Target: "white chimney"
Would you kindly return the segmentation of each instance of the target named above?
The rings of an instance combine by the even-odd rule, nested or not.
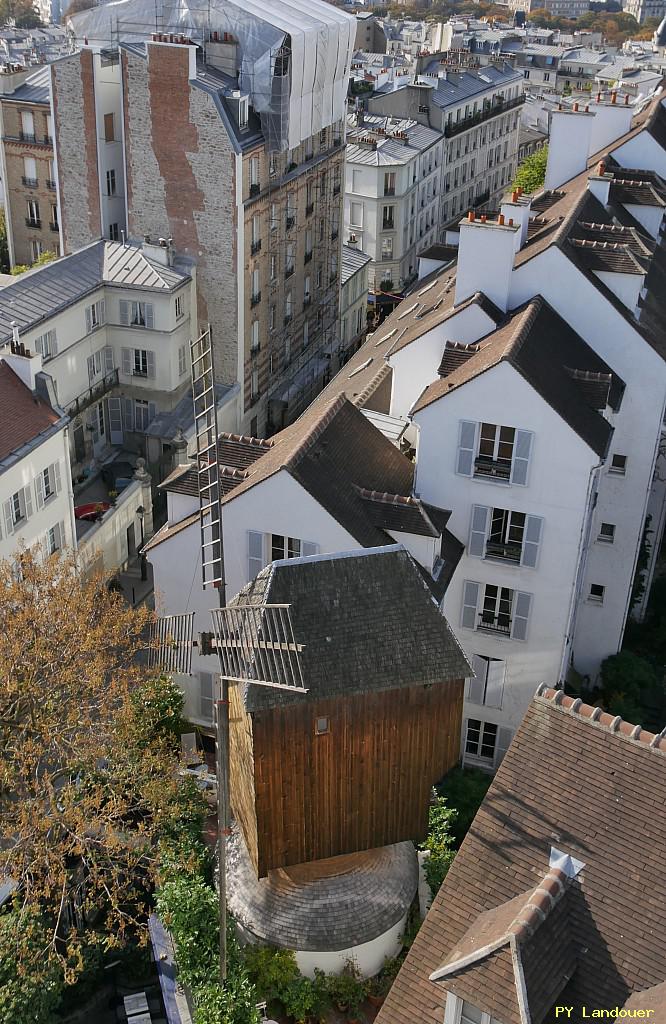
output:
[[[501,203],[501,212],[505,219],[505,223],[511,226],[512,223],[519,226],[520,230],[515,235],[516,252],[525,244],[527,238],[531,207],[531,197],[522,194],[522,189],[512,191],[510,196]]]
[[[600,160],[595,169],[595,172],[588,177],[588,189],[599,201],[604,207],[608,206],[610,185],[613,179],[613,175],[606,172],[606,164]]]
[[[36,390],[35,376],[42,370],[42,356],[38,352],[33,353],[18,340],[13,340],[1,351],[0,360],[6,362],[32,393]],[[18,330],[13,326],[14,339],[18,339]]]
[[[624,135],[631,129],[633,109],[629,101],[629,95],[625,96],[623,100],[618,102],[617,92],[613,91],[608,99],[602,102],[601,93],[597,94],[596,100],[590,103],[590,111],[595,115],[592,125],[589,155],[593,155]]]
[[[458,257],[456,276],[455,304],[457,305],[477,292],[483,293],[505,312],[508,307],[511,278],[517,242],[516,235],[520,230],[520,225],[514,224],[510,226],[505,222],[505,218],[501,213],[497,221],[486,221],[485,215],[477,216],[472,212],[460,223]]]
[[[586,169],[590,148],[590,138],[594,114],[578,110],[575,103],[573,109],[553,111],[551,115],[547,166],[544,185],[547,190],[558,189],[561,185],[575,177]]]

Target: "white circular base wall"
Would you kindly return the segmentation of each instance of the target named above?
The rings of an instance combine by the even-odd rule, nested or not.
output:
[[[295,951],[296,959],[299,970],[306,977],[313,978],[315,968],[330,974],[336,974],[341,972],[347,960],[353,960],[363,977],[370,977],[378,973],[383,965],[385,958],[396,956],[401,947],[401,937],[404,932],[407,918],[406,914],[399,922],[383,934],[370,941],[344,950],[320,952],[312,951]]]

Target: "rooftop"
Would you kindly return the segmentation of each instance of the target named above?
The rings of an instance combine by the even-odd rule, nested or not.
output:
[[[407,164],[419,154],[439,142],[442,137],[441,133],[426,127],[412,120],[365,113],[363,117],[363,124],[357,125],[356,115],[350,114],[347,119],[348,123],[346,158],[349,163],[381,166],[386,165]]]
[[[51,433],[55,425],[60,423],[61,418],[44,400],[33,394],[18,376],[5,361],[0,360],[0,405],[2,412],[0,419],[0,462],[3,462],[13,455],[20,457],[21,450],[37,441],[41,435]]]
[[[357,247],[343,244],[342,249],[341,272],[341,285],[345,285],[354,275],[370,262],[372,258]]]
[[[51,74],[49,66],[45,65],[26,78],[23,83],[16,88],[13,93],[1,96],[3,101],[40,104],[50,104],[50,90]]]

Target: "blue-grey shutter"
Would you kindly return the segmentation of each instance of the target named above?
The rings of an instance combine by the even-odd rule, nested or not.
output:
[[[61,488],[60,465],[58,460],[52,466],[54,481],[54,489],[56,493],[60,493]]]
[[[130,348],[122,348],[121,352],[122,356],[122,373],[129,376],[132,372],[132,354]]]
[[[134,414],[133,401],[129,398],[125,398],[123,401],[124,427],[125,431],[134,431]]]
[[[527,485],[529,463],[533,441],[533,432],[522,430],[516,430],[513,456],[511,472],[511,484]]]
[[[211,672],[199,672],[200,686],[200,717],[209,721],[213,719],[213,676]]]
[[[478,705],[483,705],[486,680],[487,664],[487,659],[474,654],[471,658],[471,664],[475,675],[467,679],[467,688],[466,699],[471,703]]]
[[[477,505],[473,505],[471,514],[469,539],[468,546],[468,555],[481,558],[485,555],[485,549],[490,511],[489,507]]]
[[[124,326],[129,326],[129,302],[126,300],[120,300],[119,304],[120,324]]]
[[[148,379],[154,379],[156,375],[155,355],[154,351],[148,350],[146,352],[147,375]]]
[[[264,545],[264,540],[263,533],[252,531],[247,531],[248,543],[248,581],[252,581],[264,567],[263,549]]]
[[[512,627],[511,635],[513,639],[525,641],[527,637],[528,627],[528,623],[532,599],[532,595],[524,592],[516,592],[514,601]]]
[[[154,307],[152,303],[145,303],[145,324],[146,328],[152,329],[154,326]]]
[[[525,566],[534,568],[537,563],[539,548],[541,540],[543,524],[542,517],[527,515],[526,520],[521,557],[521,564]]]
[[[460,421],[459,428],[459,437],[457,454],[456,471],[459,475],[473,476],[477,423],[470,421]]]
[[[119,397],[109,397],[108,401],[110,442],[113,444],[123,444],[123,428],[121,414],[121,401]]]
[[[319,545],[315,543],[311,542],[303,541],[302,546],[302,556],[310,556],[318,554],[319,550]]]
[[[148,424],[152,423],[156,416],[156,404],[153,402],[148,402]]]
[[[506,727],[499,727],[498,729],[496,742],[494,764],[496,768],[499,766],[512,742],[514,731]]]
[[[25,514],[26,519],[30,518],[33,514],[33,510],[31,490],[28,486],[23,489],[23,495]]]
[[[55,356],[58,350],[57,339],[57,335],[55,329],[54,329],[49,332],[50,338],[50,352],[51,356]]]
[[[506,664],[503,660],[492,658],[487,662],[487,671],[485,695],[485,703],[486,707],[501,709]]]
[[[479,602],[480,584],[472,581],[464,581],[463,588],[463,598],[461,624],[464,628],[474,629],[476,626],[478,602]]]
[[[103,349],[104,359],[104,365],[106,374],[114,370],[114,351],[112,346],[107,346]]]

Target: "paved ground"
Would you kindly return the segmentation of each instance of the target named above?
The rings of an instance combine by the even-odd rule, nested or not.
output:
[[[154,588],[151,564],[146,563],[146,581],[141,580],[140,558],[130,562],[127,571],[117,573],[116,577],[121,583],[126,600],[135,607],[145,603],[149,608],[154,609]]]

